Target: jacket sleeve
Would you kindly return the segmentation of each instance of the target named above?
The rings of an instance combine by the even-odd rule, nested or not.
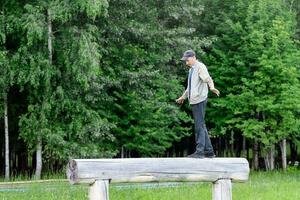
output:
[[[207,83],[210,89],[213,89],[214,88],[214,84],[213,80],[209,74],[207,68],[204,64],[201,64],[199,68],[199,72],[198,70],[199,76],[203,82]]]
[[[182,96],[185,100],[188,96],[188,89],[186,89],[182,95]]]

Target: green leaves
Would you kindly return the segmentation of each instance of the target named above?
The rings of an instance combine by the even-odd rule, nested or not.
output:
[[[44,156],[60,159],[71,157],[85,157],[118,156],[123,152],[131,152],[133,156],[160,156],[177,141],[192,134],[192,122],[189,107],[179,106],[174,101],[184,90],[183,85],[187,74],[179,60],[183,51],[191,48],[196,50],[198,58],[207,65],[217,87],[221,92],[221,98],[210,97],[207,115],[208,124],[214,135],[241,134],[251,139],[256,139],[266,147],[286,137],[294,137],[299,129],[299,75],[299,42],[294,39],[296,28],[295,16],[284,5],[281,1],[259,0],[212,1],[208,0],[198,1],[164,0],[154,1],[128,0],[76,0],[48,1],[6,2],[7,7],[6,24],[0,31],[0,44],[4,44],[6,40],[10,41],[7,49],[2,46],[0,50],[0,72],[2,77],[0,81],[0,89],[7,89],[12,86],[23,91],[26,98],[19,124],[22,139],[32,148],[38,137],[43,137]],[[48,45],[51,40],[53,52],[50,59]]]
[[[85,12],[87,15],[89,17],[93,19],[98,16],[105,15],[103,16],[107,15],[107,10],[109,6],[108,1],[106,0],[76,0],[76,4],[77,4],[79,9],[81,12]]]
[[[58,159],[65,159],[71,156],[78,157],[91,157],[110,156],[114,154],[110,145],[114,139],[111,129],[115,126],[99,115],[95,102],[99,102],[94,89],[101,93],[105,84],[97,80],[101,73],[99,64],[101,56],[98,41],[99,29],[93,22],[87,23],[89,19],[95,20],[96,17],[104,15],[107,7],[107,1],[77,1],[73,2],[63,1],[52,1],[51,3],[43,2],[33,3],[29,2],[24,7],[24,12],[20,19],[22,23],[18,25],[26,36],[21,38],[17,51],[13,55],[12,61],[15,70],[16,84],[28,93],[28,111],[22,115],[19,122],[20,130],[20,135],[27,144],[29,149],[34,149],[38,138],[42,138],[44,149],[44,155],[50,155]],[[49,52],[49,39],[52,43],[53,52],[51,63]],[[75,23],[79,16],[84,16],[84,23]]]
[[[299,76],[297,72],[298,64],[296,64],[296,57],[290,55],[300,53],[293,38],[295,28],[295,24],[293,18],[293,14],[285,8],[281,1],[256,0],[250,3],[247,7],[246,17],[234,20],[226,20],[225,22],[231,28],[221,26],[222,30],[226,32],[217,43],[217,47],[214,51],[215,55],[211,65],[216,65],[223,63],[224,68],[212,68],[217,73],[222,74],[222,77],[216,79],[216,85],[223,84],[230,85],[230,88],[225,87],[223,90],[226,95],[223,99],[216,101],[216,105],[221,109],[226,111],[227,115],[233,117],[221,123],[217,123],[219,129],[228,126],[230,131],[233,127],[242,131],[243,135],[251,139],[255,139],[263,144],[267,148],[276,143],[284,138],[289,137],[299,126],[296,120],[299,113],[297,113],[298,98],[292,97],[294,93],[298,94],[299,90]],[[294,122],[292,124],[286,121]]]
[[[27,42],[29,46],[33,45],[35,43],[41,42],[45,41],[46,37],[45,38],[47,28],[46,21],[46,17],[43,12],[44,12],[44,8],[40,6],[33,6],[29,4],[28,4],[24,7],[27,13],[22,16],[22,22],[21,27],[26,31],[27,37]]]
[[[110,113],[107,116],[110,122],[114,122],[116,126],[112,131],[116,137],[115,146],[120,152],[122,148],[135,154],[141,156],[153,156],[162,155],[173,143],[181,138],[190,134],[190,128],[185,128],[180,125],[190,122],[190,118],[175,105],[175,100],[178,95],[182,93],[183,89],[174,75],[164,73],[164,70],[159,70],[160,66],[152,66],[156,61],[156,53],[151,51],[147,51],[141,46],[130,44],[125,44],[122,49],[112,48],[109,53],[112,57],[103,56],[104,63],[110,61],[113,67],[108,72],[110,79],[115,84],[108,91],[114,98],[113,102],[106,104],[104,109]]]

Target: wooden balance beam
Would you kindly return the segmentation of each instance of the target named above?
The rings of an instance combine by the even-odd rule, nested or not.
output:
[[[196,158],[127,158],[125,159],[73,159],[69,161],[67,168],[67,176],[71,184],[79,184],[83,183],[90,184],[89,197],[90,200],[109,200],[109,183],[132,183],[155,182],[195,182],[204,181],[213,183],[213,200],[232,200],[232,187],[231,182],[247,182],[249,175],[249,162],[244,158],[206,158],[202,159]]]

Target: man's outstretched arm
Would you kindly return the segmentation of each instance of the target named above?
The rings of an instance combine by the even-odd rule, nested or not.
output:
[[[187,97],[188,95],[188,89],[186,89],[182,95],[182,96],[177,99],[176,102],[180,104],[182,104]]]

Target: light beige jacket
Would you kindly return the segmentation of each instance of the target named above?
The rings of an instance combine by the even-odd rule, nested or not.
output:
[[[189,103],[192,104],[196,104],[201,102],[207,99],[208,95],[208,85],[210,89],[214,89],[214,84],[212,79],[209,74],[206,66],[201,62],[197,60],[195,64],[190,68],[189,73],[193,67],[193,73],[191,79],[191,86],[189,84],[189,79],[188,82],[188,86],[182,96],[185,100],[187,98],[189,99]],[[191,90],[190,98],[187,97],[189,97],[189,87],[191,87]]]

